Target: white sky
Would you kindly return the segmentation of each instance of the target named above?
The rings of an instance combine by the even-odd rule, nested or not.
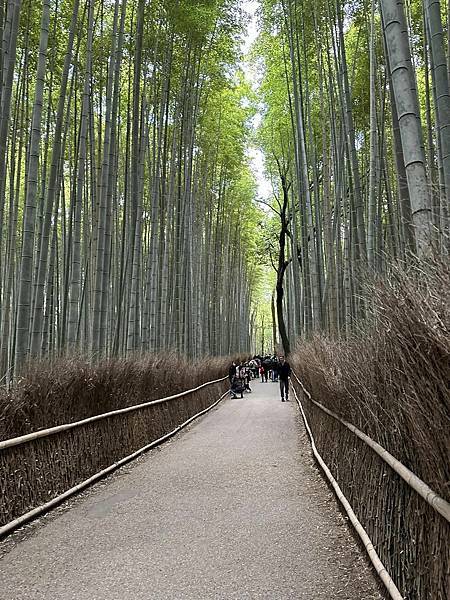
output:
[[[256,13],[260,3],[256,0],[242,0],[241,5],[250,18],[241,48],[244,56],[243,71],[255,90],[258,86],[258,79],[257,74],[252,66],[248,61],[246,56],[258,35],[257,22],[257,17]],[[272,195],[272,187],[270,181],[265,177],[264,170],[264,157],[262,151],[258,148],[251,146],[247,153],[250,159],[250,164],[255,176],[258,187],[258,195],[261,199],[268,200]],[[256,129],[261,121],[262,115],[258,112],[252,120],[252,126]]]
[[[257,27],[256,11],[257,11],[259,4],[258,0],[242,0],[241,2],[242,6],[245,11],[250,17],[250,22],[247,29],[247,34],[244,39],[244,43],[242,45],[242,50],[244,54],[248,53],[252,44],[255,40],[258,34]]]

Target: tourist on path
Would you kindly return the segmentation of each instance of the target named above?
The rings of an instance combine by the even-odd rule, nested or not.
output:
[[[278,369],[278,373],[280,386],[281,398],[282,402],[288,401],[289,397],[289,378],[291,374],[291,368],[289,363],[285,360],[284,356],[280,356],[279,360]]]
[[[243,398],[244,388],[242,381],[239,377],[235,376],[234,377],[231,383],[230,394],[231,399],[235,399],[239,396],[237,395],[240,394],[240,397]]]
[[[271,378],[272,382],[277,382],[278,380],[278,370],[279,362],[277,356],[274,355],[271,360]]]
[[[232,382],[234,377],[236,376],[237,366],[235,362],[233,360],[233,362],[229,369],[229,373],[228,376],[230,383]]]
[[[263,359],[262,363],[262,367],[264,368],[263,376],[263,380],[264,382],[268,382],[269,370],[270,372],[271,364],[270,358],[271,357],[267,356]]]
[[[229,371],[228,375],[230,386],[230,394],[231,398],[236,398],[236,383],[235,383],[237,371],[237,366],[235,361],[233,361],[231,366],[229,367]]]
[[[261,363],[260,369],[259,367],[259,371],[261,376],[261,383],[265,382],[264,381],[265,370],[263,365]]]

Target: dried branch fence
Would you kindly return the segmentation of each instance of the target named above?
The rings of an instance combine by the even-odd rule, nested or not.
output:
[[[316,447],[372,543],[374,549],[402,596],[408,600],[447,600],[450,587],[449,541],[450,537],[450,504],[380,445],[354,426],[312,398],[298,377],[294,374],[293,385],[298,396],[305,400],[302,407],[314,437]]]
[[[168,397],[105,413],[75,422],[54,427],[0,442],[0,537],[25,520],[34,516],[43,507],[49,506],[53,500],[66,495],[68,490],[73,493],[90,480],[104,474],[128,459],[173,434],[194,417],[211,408],[223,395],[228,385],[226,377],[205,383],[195,388]]]

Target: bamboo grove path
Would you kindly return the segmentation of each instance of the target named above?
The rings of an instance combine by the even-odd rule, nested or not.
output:
[[[384,598],[362,552],[353,539],[332,495],[314,465],[309,444],[294,401],[280,403],[277,383],[253,383],[253,392],[242,399],[228,399],[171,441],[154,450],[79,497],[7,543],[0,564],[0,600],[179,600],[227,599],[366,600]]]

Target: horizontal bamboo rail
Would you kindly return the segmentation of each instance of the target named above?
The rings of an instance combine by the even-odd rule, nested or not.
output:
[[[181,397],[197,391],[208,386],[226,380],[227,376],[200,385],[195,388],[181,392],[171,396],[124,408],[97,415],[86,419],[41,430],[28,434],[2,441],[0,441],[0,451],[4,449],[32,441],[44,437],[48,436],[103,419],[113,416],[139,410],[154,405],[167,402]]]
[[[294,387],[294,394],[303,418],[304,423],[311,441],[312,450],[315,457],[331,484],[338,498],[348,515],[351,522],[363,543],[368,554],[369,558],[390,595],[393,600],[403,600],[403,597],[379,557],[369,536],[355,514],[351,506],[317,449],[314,438],[310,428],[300,400]],[[295,378],[299,381],[295,374]]]
[[[150,449],[162,443],[173,436],[190,423],[216,406],[228,394],[228,390],[215,402],[210,406],[189,418],[183,423],[170,432],[139,449],[133,453],[125,457],[85,480],[44,504],[31,510],[10,522],[0,528],[0,539],[18,527],[35,518],[40,515],[44,514],[70,497],[89,486]],[[146,406],[163,401],[161,400],[146,403]],[[207,383],[216,383],[224,380],[225,378]],[[164,399],[167,400],[173,399],[175,395]],[[194,390],[192,390],[176,396],[184,395]],[[105,413],[104,416],[108,416],[113,413]],[[116,414],[122,411],[112,411]],[[209,384],[203,384],[202,387]]]
[[[371,448],[414,490],[432,507],[444,517],[450,523],[450,503],[436,494],[428,485],[405,466],[384,448],[349,422],[346,421],[330,410],[312,398],[310,394],[296,374],[293,374],[295,378],[310,401],[324,412],[337,420],[351,431]]]

